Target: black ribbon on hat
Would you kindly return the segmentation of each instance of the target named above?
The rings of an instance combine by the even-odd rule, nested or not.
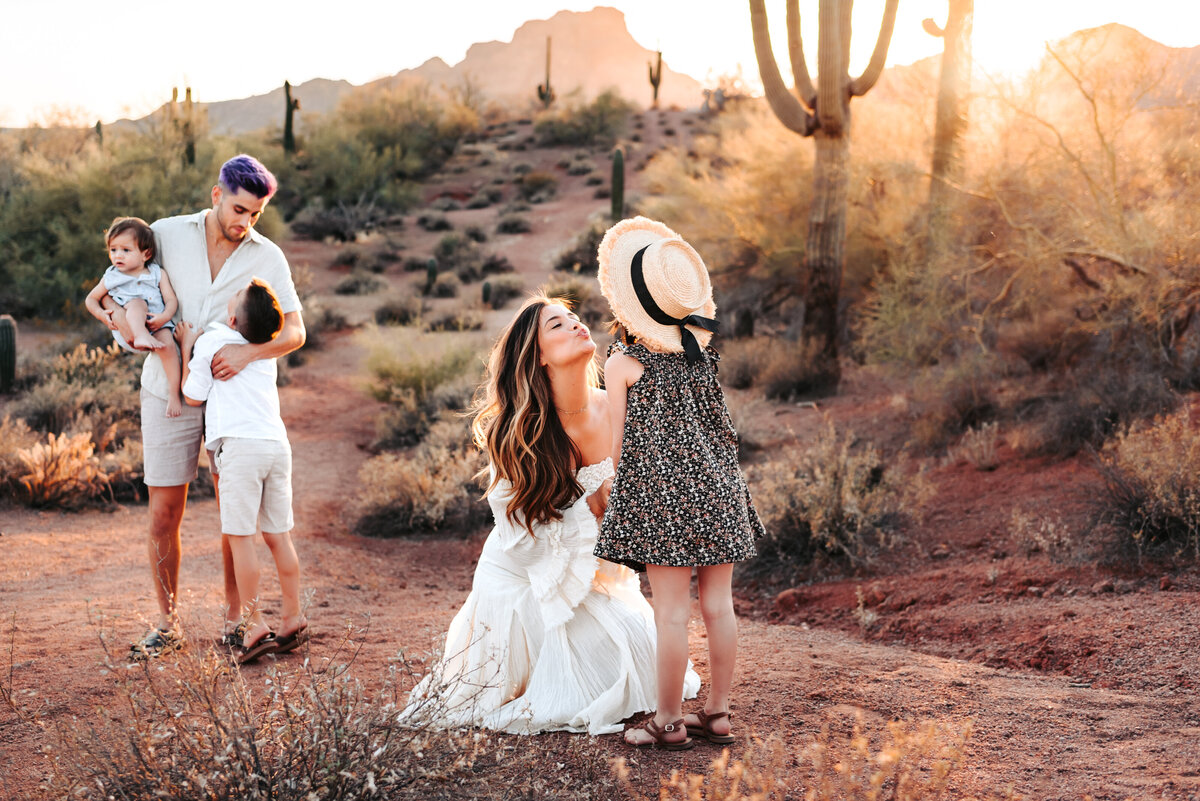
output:
[[[702,351],[694,335],[686,326],[692,325],[716,334],[719,330],[719,321],[694,314],[681,318],[675,318],[663,311],[657,304],[645,283],[643,271],[643,255],[650,245],[647,245],[634,254],[631,264],[631,279],[634,290],[643,308],[654,321],[662,325],[679,327],[681,339],[686,357],[689,362],[695,362],[701,359]]]

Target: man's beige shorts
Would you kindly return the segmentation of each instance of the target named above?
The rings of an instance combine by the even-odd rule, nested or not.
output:
[[[141,420],[143,447],[144,479],[147,486],[160,487],[183,486],[197,478],[199,458],[204,432],[204,408],[184,405],[181,416],[173,418],[166,417],[167,401],[151,394],[142,389],[141,394]]]
[[[215,453],[214,470],[220,475],[219,490],[222,533],[237,536],[252,536],[260,530],[267,533],[280,534],[289,532],[293,527],[291,477],[292,458],[289,442],[225,437]]]

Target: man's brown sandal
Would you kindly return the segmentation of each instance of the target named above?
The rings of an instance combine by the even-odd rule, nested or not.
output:
[[[682,751],[694,747],[695,743],[689,736],[679,741],[668,741],[664,739],[665,734],[679,731],[685,728],[683,719],[676,720],[660,728],[652,718],[638,728],[647,732],[654,740],[642,743],[626,743],[638,748],[651,747],[671,751]]]
[[[710,715],[702,710],[694,713],[699,721],[699,725],[685,725],[689,735],[703,738],[714,744],[733,744],[737,739],[731,734],[718,734],[712,730],[711,722],[721,718],[731,718],[731,713],[727,711],[715,713]]]

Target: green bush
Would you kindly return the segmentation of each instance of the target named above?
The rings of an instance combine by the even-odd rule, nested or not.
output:
[[[518,186],[521,197],[532,203],[541,203],[553,197],[557,189],[558,183],[557,177],[550,172],[542,171],[534,171],[523,175]]]
[[[375,322],[380,325],[409,325],[419,321],[424,311],[423,303],[420,297],[415,295],[408,295],[401,298],[389,300],[377,308],[374,314]]]
[[[611,146],[625,128],[633,106],[612,91],[599,94],[591,103],[543,113],[535,122],[534,128],[538,144],[545,146],[567,145],[572,146]]]
[[[496,233],[514,234],[527,233],[532,230],[532,226],[529,220],[526,216],[516,213],[510,213],[501,216],[498,221],[496,227]]]
[[[461,289],[462,283],[456,275],[451,273],[444,273],[439,274],[432,288],[432,296],[439,298],[450,298],[457,297]]]
[[[478,281],[483,275],[484,256],[475,240],[467,236],[460,236],[456,234],[447,234],[441,238],[432,253],[444,275],[452,273],[462,282]]]
[[[380,278],[368,272],[356,270],[343,278],[334,286],[334,293],[341,295],[361,295],[372,294],[386,288],[388,284],[386,280]]]
[[[504,275],[490,280],[490,290],[489,305],[494,309],[501,309],[512,299],[520,296],[525,290],[524,280],[514,275]]]
[[[598,272],[598,247],[608,227],[608,223],[592,222],[584,232],[577,236],[573,243],[554,259],[554,270],[593,275]]]

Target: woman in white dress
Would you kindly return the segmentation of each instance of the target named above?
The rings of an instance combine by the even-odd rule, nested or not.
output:
[[[599,389],[594,340],[564,299],[530,297],[498,339],[489,358],[487,379],[475,408],[474,438],[490,459],[489,501],[496,521],[479,558],[470,595],[449,627],[443,658],[413,690],[399,720],[407,725],[476,726],[518,734],[562,730],[603,734],[620,731],[622,719],[656,707],[655,634],[652,610],[640,591],[637,575],[631,569],[598,559],[592,554],[612,477],[611,432],[605,391]],[[700,678],[689,668],[684,688],[685,698],[696,697]]]

